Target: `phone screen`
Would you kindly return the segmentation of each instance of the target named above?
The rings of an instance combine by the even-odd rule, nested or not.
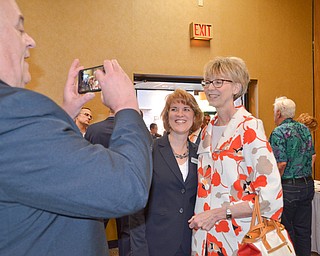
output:
[[[98,66],[84,69],[79,71],[78,78],[78,93],[83,94],[83,93],[92,92],[96,92],[101,91],[101,87],[98,81],[95,77],[95,73],[97,70],[101,70],[104,71],[104,69],[102,65]]]

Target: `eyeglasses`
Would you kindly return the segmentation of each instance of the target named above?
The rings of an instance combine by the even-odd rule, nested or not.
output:
[[[212,83],[215,88],[221,88],[223,86],[224,82],[234,83],[233,82],[232,80],[222,79],[216,79],[214,80],[202,80],[201,83],[204,88],[208,88]]]
[[[93,119],[92,115],[91,115],[88,113],[79,113],[84,115],[87,116],[91,121]]]

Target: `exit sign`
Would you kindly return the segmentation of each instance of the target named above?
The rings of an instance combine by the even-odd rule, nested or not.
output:
[[[190,24],[190,35],[191,39],[206,40],[210,40],[213,38],[212,33],[212,24],[196,23],[194,22]]]

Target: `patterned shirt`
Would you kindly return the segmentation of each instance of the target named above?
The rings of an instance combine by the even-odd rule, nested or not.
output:
[[[271,135],[269,140],[276,158],[277,162],[287,162],[282,178],[283,179],[298,178],[303,177],[307,177],[312,175],[312,155],[315,153],[311,134],[308,128],[304,125],[298,122],[293,120],[292,118],[288,118],[282,122],[279,126],[275,128]]]

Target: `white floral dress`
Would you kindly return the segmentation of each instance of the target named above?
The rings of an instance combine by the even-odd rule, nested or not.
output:
[[[283,206],[281,180],[276,161],[269,143],[266,137],[262,121],[254,117],[241,106],[234,115],[226,127],[216,147],[212,149],[212,129],[218,117],[216,115],[201,135],[201,140],[198,151],[199,156],[198,167],[198,189],[195,210],[195,214],[208,210],[223,207],[247,201],[252,208],[252,201],[256,192],[260,194],[260,206],[262,215],[269,218],[279,219],[281,215]],[[250,225],[251,217],[227,220],[223,219],[215,223],[214,227],[208,232],[201,229],[193,230],[192,245],[192,256],[204,256],[207,247],[208,256],[215,255],[223,256],[237,255],[237,251],[242,239],[249,229]]]

